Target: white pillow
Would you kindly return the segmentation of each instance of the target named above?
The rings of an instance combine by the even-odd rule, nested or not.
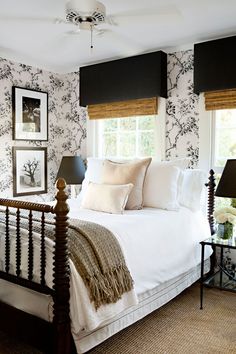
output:
[[[180,168],[180,172],[181,171],[179,176],[177,189],[177,198],[179,201],[181,191],[183,176],[183,171],[189,167],[190,161],[191,159],[188,157],[184,158],[179,158],[174,160],[166,161],[162,161],[162,163],[167,163],[177,167]]]
[[[183,172],[181,189],[179,199],[179,204],[188,208],[193,211],[198,211],[200,210],[202,206],[201,204],[205,202],[204,198],[205,196],[205,191],[206,189],[205,184],[207,180],[207,175],[204,170],[196,169],[188,169]]]
[[[179,210],[178,195],[178,187],[180,172],[180,168],[177,167],[168,162],[160,162],[152,161],[147,172],[146,177],[144,184],[144,206],[148,207],[159,208],[169,210]]]
[[[130,183],[129,184],[119,185],[99,184],[90,182],[83,198],[81,205],[81,209],[89,209],[104,212],[115,214],[119,214],[123,213],[125,207],[130,193],[134,185]]]

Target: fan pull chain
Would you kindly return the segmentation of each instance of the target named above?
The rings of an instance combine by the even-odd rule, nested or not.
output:
[[[91,36],[91,46],[90,44],[91,54],[93,51],[93,47],[94,49],[93,44],[93,25],[91,25],[90,28],[91,32],[90,30]]]

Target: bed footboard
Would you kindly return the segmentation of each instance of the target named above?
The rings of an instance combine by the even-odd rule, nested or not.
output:
[[[53,333],[52,345],[49,345],[48,352],[56,354],[71,354],[73,349],[73,344],[70,327],[69,304],[69,295],[70,278],[69,257],[67,241],[67,233],[68,227],[67,216],[69,209],[67,202],[68,197],[65,191],[66,184],[64,179],[58,179],[56,186],[58,190],[56,197],[57,202],[55,207],[41,204],[14,200],[0,199],[0,205],[5,207],[5,256],[3,268],[0,272],[0,278],[5,280],[44,294],[50,294],[53,298],[53,323],[50,324],[33,316],[26,314],[25,320],[30,326],[34,328],[33,323],[37,325],[39,338],[41,337],[44,323],[47,333]],[[55,226],[55,248],[53,260],[53,289],[49,288],[45,283],[46,263],[45,236],[45,216],[50,213],[54,214]],[[34,227],[33,212],[39,212],[41,216],[40,221],[41,226],[40,239],[40,282],[35,282],[33,274],[34,246],[33,233]],[[22,277],[21,272],[22,251],[21,248],[21,221],[27,219],[28,237],[28,264],[27,277]],[[10,217],[14,212],[15,222],[16,238],[15,270],[13,273],[10,269],[11,262]],[[1,321],[4,321],[4,317],[15,314],[16,321],[11,317],[11,327],[21,318],[24,313],[9,306],[1,303]],[[28,211],[28,215],[21,216],[23,210]],[[23,327],[28,336],[27,330],[25,327],[26,322],[24,322]],[[48,329],[51,325],[52,331]],[[39,339],[36,344],[40,343]]]

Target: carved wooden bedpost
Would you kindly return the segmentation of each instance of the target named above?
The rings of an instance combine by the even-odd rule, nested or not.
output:
[[[210,227],[211,233],[212,236],[215,232],[215,224],[213,215],[215,204],[215,197],[214,199],[215,191],[215,185],[216,187],[215,181],[214,172],[211,168],[210,172],[209,181],[206,185],[208,188],[208,219]]]
[[[68,228],[67,215],[69,211],[69,207],[67,201],[68,196],[65,192],[66,183],[64,179],[60,178],[57,181],[56,186],[58,190],[56,197],[57,201],[54,211],[55,215],[56,225],[55,238],[56,236],[55,244],[54,269],[53,267],[54,275],[54,285],[53,287],[55,291],[54,298],[54,319],[53,319],[55,335],[54,341],[54,354],[70,354],[72,350],[70,322],[70,308],[69,304],[70,294],[69,290],[70,284],[70,278],[69,257],[67,235]]]

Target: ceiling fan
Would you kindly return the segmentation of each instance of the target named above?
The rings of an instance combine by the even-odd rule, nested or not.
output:
[[[107,16],[106,11],[104,4],[99,1],[95,0],[69,0],[66,4],[66,22],[77,26],[77,28],[73,31],[68,32],[68,34],[79,34],[81,30],[89,30],[91,33],[91,48],[93,48],[93,32],[97,35],[102,35],[108,32],[111,32],[112,30],[108,28],[101,28],[101,24],[102,25],[106,24],[112,26],[118,26],[119,24],[132,23],[132,21],[139,21],[143,25],[147,20],[150,24],[154,20],[160,20],[161,16],[168,17],[166,16],[173,17],[174,14],[175,20],[180,17],[178,12],[176,8],[166,6],[160,10],[160,8],[157,14],[152,11],[142,10],[136,11],[134,10],[127,13],[120,14]]]
[[[123,37],[124,41],[127,32],[126,29],[131,24],[134,26],[141,26],[150,25],[153,23],[166,23],[167,20],[172,22],[181,21],[181,15],[177,8],[169,5],[159,6],[161,5],[155,5],[151,8],[141,9],[134,5],[132,10],[107,15],[106,8],[102,2],[95,0],[65,0],[65,15],[61,18],[30,17],[22,16],[17,17],[9,16],[0,16],[0,21],[11,21],[24,23],[30,21],[35,24],[51,23],[73,25],[73,28],[65,34],[72,35],[78,35],[83,31],[90,31],[91,35],[91,49],[93,46],[93,34],[100,36],[102,36],[107,33],[114,35],[114,38]],[[124,28],[123,33],[120,29]]]
[[[78,27],[73,31],[68,32],[68,34],[79,34],[80,30],[89,30],[91,33],[91,50],[93,47],[93,31],[98,35],[102,35],[109,30],[107,29],[99,29],[98,26],[102,24],[107,23],[111,25],[115,25],[110,18],[106,16],[106,9],[104,5],[100,2],[95,0],[69,0],[66,4],[66,22],[73,24]]]

